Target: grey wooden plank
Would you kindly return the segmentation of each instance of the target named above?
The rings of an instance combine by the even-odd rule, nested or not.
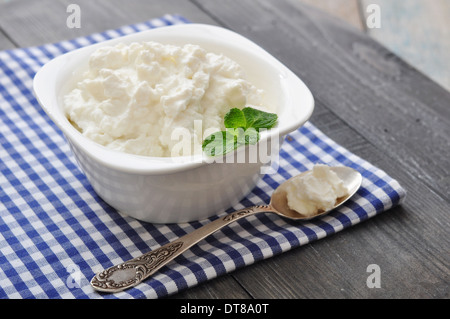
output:
[[[12,49],[16,47],[7,37],[0,33],[0,50],[3,50]]]
[[[213,279],[207,282],[191,288],[169,297],[166,299],[250,299],[251,297],[238,283],[231,274],[229,274]]]
[[[369,34],[402,58],[448,90],[450,90],[450,69],[447,62],[450,61],[450,22],[449,18],[450,12],[450,2],[446,0],[435,0],[431,1],[415,0],[401,1],[379,0],[361,0],[362,7],[366,7],[370,4],[375,4],[379,6],[381,14],[381,28],[366,29]]]
[[[319,298],[374,297],[398,298],[405,297],[448,297],[449,266],[447,228],[449,224],[447,189],[448,139],[448,108],[449,94],[437,85],[369,38],[315,10],[311,10],[290,1],[277,1],[276,6],[271,1],[258,1],[259,7],[244,1],[197,1],[200,5],[226,26],[249,37],[275,55],[307,82],[317,100],[317,107],[311,120],[333,139],[382,168],[399,180],[410,194],[403,206],[324,240],[241,270],[233,274],[254,298],[300,298],[315,297]],[[368,289],[366,285],[366,267],[371,263],[379,263],[384,271],[384,290]]]
[[[66,9],[60,1],[40,1],[16,0],[10,2],[2,3],[0,13],[0,28],[19,46],[26,46],[45,43],[47,38],[50,42],[54,42],[58,37],[66,28]]]
[[[7,36],[1,28],[0,29],[0,50],[3,50],[12,49],[16,47],[15,43]],[[0,5],[1,7],[1,2]]]
[[[296,0],[302,3],[310,5],[318,8],[324,11],[333,16],[337,17],[346,22],[352,25],[356,28],[360,30],[364,30],[363,21],[359,6],[359,0]]]
[[[214,20],[205,14],[189,1],[181,0],[136,0],[98,0],[94,1],[80,0],[75,2],[80,6],[81,18],[80,28],[68,28],[66,22],[70,13],[66,13],[67,7],[74,1],[66,0],[16,0],[2,5],[0,12],[0,28],[21,47],[37,45],[69,39],[119,27],[123,25],[142,22],[168,14],[183,13],[184,18],[201,23],[215,24]]]

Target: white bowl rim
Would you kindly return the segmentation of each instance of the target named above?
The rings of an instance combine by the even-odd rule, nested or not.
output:
[[[209,38],[218,41],[226,41],[236,47],[250,54],[256,54],[277,69],[283,76],[290,87],[289,89],[296,99],[300,99],[302,104],[301,113],[297,114],[297,118],[290,123],[280,123],[276,128],[269,130],[266,138],[277,136],[284,136],[302,126],[310,117],[314,109],[314,99],[308,87],[290,70],[268,52],[252,41],[237,33],[221,27],[210,25],[193,23],[159,27],[111,39],[77,49],[56,57],[45,64],[36,74],[33,80],[33,87],[34,93],[42,108],[63,133],[69,142],[93,158],[101,165],[123,172],[135,174],[162,174],[178,172],[208,164],[201,155],[178,157],[157,157],[141,156],[110,149],[95,142],[82,135],[67,119],[58,105],[58,100],[54,82],[55,82],[58,74],[66,63],[67,59],[75,58],[86,51],[92,51],[102,46],[113,45],[120,42],[151,41],[151,35],[178,34],[194,35],[202,39]]]

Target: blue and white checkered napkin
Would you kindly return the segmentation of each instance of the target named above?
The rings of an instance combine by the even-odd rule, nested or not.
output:
[[[142,222],[120,214],[103,202],[95,193],[77,164],[62,134],[41,109],[32,92],[32,78],[42,65],[54,57],[70,50],[114,37],[155,27],[188,22],[180,16],[167,15],[162,18],[69,41],[41,46],[0,52],[0,298],[157,298],[169,295],[245,266],[335,233],[376,215],[400,203],[405,193],[398,183],[382,171],[338,145],[309,123],[290,135],[282,147],[278,173],[265,176],[241,204],[229,210],[268,202],[272,192],[280,183],[319,162],[331,165],[347,165],[360,171],[364,177],[362,188],[346,205],[327,216],[308,222],[291,222],[269,214],[260,214],[234,223],[198,244],[143,283],[129,290],[112,295],[97,294],[88,284],[92,276],[103,269],[135,257],[192,231],[208,221],[169,225],[156,225]]]

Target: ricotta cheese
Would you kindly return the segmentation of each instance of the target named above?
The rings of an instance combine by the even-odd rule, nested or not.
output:
[[[348,191],[343,182],[336,173],[331,170],[329,166],[320,164],[316,164],[312,170],[301,177],[292,179],[286,188],[287,200],[289,208],[307,217],[311,217],[317,214],[318,212],[327,210],[333,208],[338,198],[348,195]]]
[[[198,154],[202,152],[201,146],[204,136],[223,129],[223,116],[232,108],[249,106],[270,112],[276,112],[263,104],[264,92],[249,82],[243,69],[239,64],[223,55],[209,52],[197,45],[189,44],[183,46],[167,45],[155,42],[142,42],[101,47],[90,56],[89,66],[75,86],[64,98],[64,108],[69,121],[86,137],[109,148],[138,155],[163,157]],[[173,149],[179,149],[181,135],[184,139],[182,151],[174,153]],[[195,125],[195,121],[201,124],[200,129]],[[184,132],[174,137],[174,132]]]

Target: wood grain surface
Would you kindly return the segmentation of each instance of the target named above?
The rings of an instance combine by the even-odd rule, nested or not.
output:
[[[361,0],[361,7],[366,9],[369,4],[375,4],[379,6],[381,13],[381,28],[367,29],[368,34],[399,56],[448,90],[450,89],[450,1],[446,0],[435,0],[431,1],[417,0],[391,1],[393,0]],[[364,15],[364,21],[368,14],[365,10],[361,11]]]
[[[70,1],[58,0],[14,0],[0,5],[0,45],[5,47],[34,45],[57,41],[153,18],[168,13],[179,13],[194,22],[217,24],[231,29],[253,40],[279,59],[304,80],[315,96],[316,106],[311,122],[341,145],[383,169],[406,188],[408,195],[403,205],[337,234],[238,270],[175,295],[170,298],[449,298],[450,268],[448,231],[450,224],[449,210],[450,178],[450,93],[376,41],[359,30],[357,26],[345,22],[297,0],[257,0],[253,1],[231,0],[172,0],[158,1],[122,0],[76,1],[82,9],[82,29],[65,28],[66,8]],[[382,271],[381,288],[371,290],[366,284],[368,264],[378,264]]]
[[[361,11],[361,4],[360,0],[297,0],[300,2],[318,8],[332,16],[336,17],[350,24],[356,28],[360,30],[364,30],[364,21],[365,16]]]
[[[346,22],[363,31],[420,71],[428,76],[434,81],[448,90],[450,90],[450,42],[450,2],[446,0],[405,0],[401,1],[385,0],[296,0],[318,8]],[[373,5],[378,6],[380,14],[380,28],[371,28],[367,22],[373,13],[371,9]]]

